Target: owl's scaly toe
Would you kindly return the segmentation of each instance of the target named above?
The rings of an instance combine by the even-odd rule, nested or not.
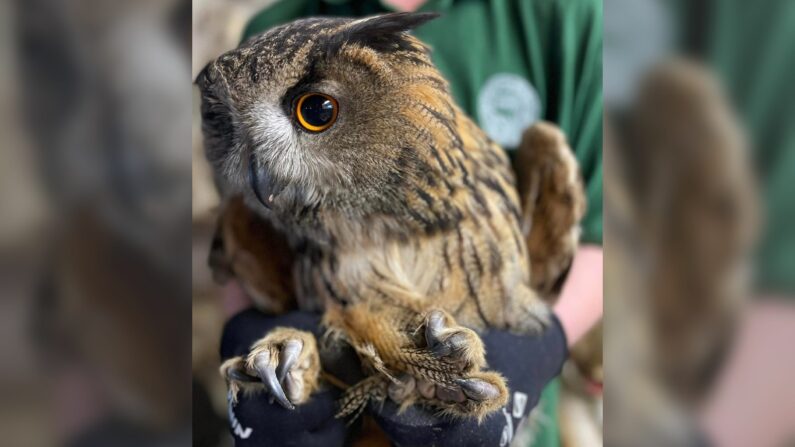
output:
[[[473,417],[478,419],[502,407],[507,401],[508,393],[505,381],[498,373],[480,371],[485,365],[485,351],[480,337],[473,330],[458,325],[450,315],[441,310],[432,310],[425,316],[423,324],[425,343],[424,347],[403,350],[402,364],[409,373],[397,376],[388,386],[388,397],[403,407],[413,402],[419,402],[440,410],[445,414],[456,417]]]

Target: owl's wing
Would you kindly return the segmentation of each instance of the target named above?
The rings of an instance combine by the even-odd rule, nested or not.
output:
[[[287,242],[286,236],[269,222],[250,210],[241,197],[232,197],[222,206],[209,256],[209,263],[216,281],[220,283],[224,283],[234,278],[254,301],[258,309],[271,313],[283,313],[297,307],[293,278],[293,263],[294,255]]]
[[[521,226],[527,243],[531,266],[531,287],[547,301],[555,299],[568,272],[579,241],[580,223],[586,208],[586,198],[576,159],[561,130],[549,123],[539,122],[528,128],[525,132],[513,163],[522,210]]]

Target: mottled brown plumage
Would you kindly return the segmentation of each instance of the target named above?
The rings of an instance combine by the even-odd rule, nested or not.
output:
[[[435,16],[431,14],[392,14],[359,20],[319,18],[304,19],[269,30],[209,64],[197,79],[202,92],[202,114],[207,153],[225,197],[242,196],[249,210],[275,226],[265,230],[283,234],[293,254],[292,277],[296,301],[301,309],[322,309],[331,337],[353,345],[370,377],[346,393],[340,415],[356,414],[370,397],[392,396],[407,405],[416,402],[429,404],[451,415],[481,417],[505,404],[509,393],[500,374],[486,370],[484,349],[476,331],[491,327],[527,333],[545,326],[549,310],[530,284],[542,285],[549,295],[567,267],[577,241],[577,225],[585,205],[575,163],[561,133],[549,124],[538,125],[526,135],[518,162],[532,191],[523,195],[525,230],[514,175],[505,152],[489,139],[454,102],[444,79],[430,61],[429,48],[405,32]],[[246,359],[230,359],[223,368],[233,387],[259,388],[252,376],[260,376],[275,397],[287,407],[306,401],[316,385],[318,372],[310,368],[286,373],[277,360],[293,362],[282,339],[257,344]],[[338,115],[333,125],[323,132],[308,132],[296,119],[295,100],[310,91],[324,94],[338,101]],[[222,235],[246,236],[223,229],[235,226],[235,219],[222,218]],[[317,358],[316,349],[303,341],[302,358]],[[538,264],[538,276],[531,281],[529,259]],[[283,389],[302,389],[300,395],[285,396]],[[233,257],[225,243],[220,260]],[[527,241],[539,256],[528,255]]]

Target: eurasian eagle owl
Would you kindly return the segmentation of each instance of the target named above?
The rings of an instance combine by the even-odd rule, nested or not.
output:
[[[221,219],[222,263],[264,307],[281,311],[295,303],[302,309],[322,309],[329,334],[355,348],[369,377],[348,389],[341,402],[341,416],[361,411],[368,398],[396,397],[405,404],[424,403],[449,414],[480,418],[506,404],[509,393],[501,374],[485,370],[484,347],[476,331],[491,327],[526,333],[541,329],[550,315],[543,298],[554,294],[573,257],[585,202],[575,160],[560,131],[543,122],[526,131],[516,159],[516,177],[506,154],[452,100],[448,84],[431,62],[430,49],[407,32],[436,16],[428,13],[398,13],[360,19],[309,18],[282,25],[253,38],[209,64],[199,76],[206,152],[228,204]],[[319,346],[311,333],[279,327],[254,344],[247,356],[227,360],[221,368],[232,390],[265,388],[287,409],[307,401],[320,382]]]

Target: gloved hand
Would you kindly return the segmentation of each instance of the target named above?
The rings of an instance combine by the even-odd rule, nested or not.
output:
[[[555,317],[547,330],[538,336],[517,336],[504,331],[492,331],[482,334],[489,368],[498,371],[507,379],[511,394],[507,407],[489,416],[480,424],[474,420],[451,421],[434,416],[432,410],[412,406],[399,415],[397,405],[388,399],[383,405],[371,404],[368,410],[393,442],[402,447],[427,445],[456,446],[508,445],[519,423],[537,403],[544,386],[559,373],[567,354],[566,338],[558,321]],[[319,445],[328,446],[343,445],[355,431],[346,426],[346,421],[333,418],[341,391],[329,387],[313,395],[310,401],[290,411],[275,403],[270,405],[268,394],[240,395],[238,403],[229,410],[231,429],[237,446],[300,446]],[[252,309],[243,312],[230,319],[224,330],[221,347],[222,359],[246,354],[251,344],[276,326],[288,326],[321,334],[319,315],[301,312],[294,312],[276,317],[266,315]],[[338,352],[331,358],[325,358],[321,349],[321,359],[324,369],[348,383],[355,383],[362,378],[358,360],[352,350]]]

